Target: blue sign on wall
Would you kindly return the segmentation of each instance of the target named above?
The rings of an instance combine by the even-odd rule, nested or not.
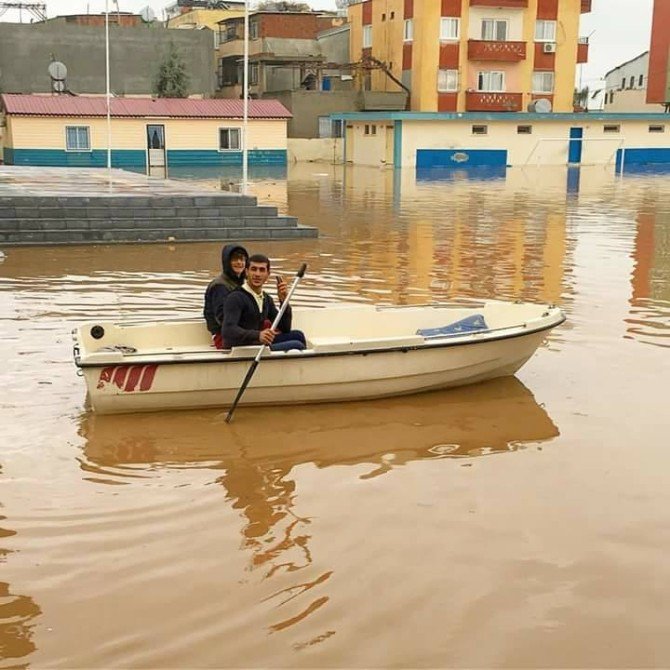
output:
[[[479,149],[418,149],[416,156],[416,168],[454,168],[492,166],[503,167],[507,165],[507,150]]]

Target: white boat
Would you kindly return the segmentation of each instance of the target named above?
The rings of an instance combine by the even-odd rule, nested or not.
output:
[[[553,305],[488,300],[401,307],[345,304],[320,308],[293,308],[293,327],[305,331],[308,346],[304,351],[272,352],[266,349],[255,374],[241,400],[240,405],[275,405],[349,401],[395,396],[468,384],[515,373],[535,352],[549,331],[566,320],[562,311]],[[75,363],[83,372],[93,410],[102,413],[115,413],[230,406],[257,352],[258,346],[237,347],[227,350],[214,349],[203,320],[86,323],[73,331]]]

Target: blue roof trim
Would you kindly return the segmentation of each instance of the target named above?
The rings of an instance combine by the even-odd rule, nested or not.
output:
[[[578,113],[532,113],[528,112],[514,113],[505,112],[495,113],[474,113],[406,112],[381,112],[352,112],[334,113],[330,115],[330,119],[348,121],[465,121],[571,121],[578,121],[582,122],[593,121],[667,121],[670,125],[670,113],[606,113],[600,112]]]

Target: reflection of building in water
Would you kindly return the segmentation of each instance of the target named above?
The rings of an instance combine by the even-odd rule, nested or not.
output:
[[[499,296],[556,302],[569,290],[565,283],[566,255],[572,253],[567,227],[566,168],[546,169],[540,189],[534,176],[510,169],[508,178],[478,181],[466,175],[418,179],[412,170],[403,170],[398,180],[390,172],[376,169],[345,169],[346,205],[351,213],[347,217],[347,235],[359,250],[362,242],[370,241],[365,253],[351,259],[352,275],[362,277],[354,286],[358,293],[398,304],[444,299],[460,295]],[[374,278],[370,279],[371,270],[377,270],[379,279],[385,283],[386,294],[375,295]]]
[[[670,228],[657,219],[658,203],[645,202],[637,217],[635,243],[633,251],[634,268],[631,279],[632,287],[632,302],[642,299],[651,298],[655,300],[670,301]]]
[[[11,592],[9,583],[0,582],[0,661],[17,661],[12,667],[28,667],[28,658],[36,649],[33,639],[33,620],[41,614],[41,608],[28,596],[15,594]],[[15,531],[0,527],[0,536],[7,537],[14,535]],[[6,555],[10,553],[7,549],[0,547],[0,562],[4,562]]]

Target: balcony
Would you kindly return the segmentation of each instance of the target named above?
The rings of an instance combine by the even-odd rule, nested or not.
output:
[[[592,10],[592,0],[581,0],[581,13],[590,13]]]
[[[577,63],[587,63],[589,56],[589,42],[588,37],[582,37],[578,40]]]
[[[500,7],[513,8],[528,8],[528,0],[470,0],[470,6],[477,6]],[[583,4],[586,0],[582,0]]]
[[[482,92],[468,91],[466,94],[466,111],[471,112],[519,112],[522,108],[522,93],[490,92]]]
[[[473,60],[515,62],[525,60],[526,56],[526,43],[514,41],[498,41],[468,40],[468,59]]]

